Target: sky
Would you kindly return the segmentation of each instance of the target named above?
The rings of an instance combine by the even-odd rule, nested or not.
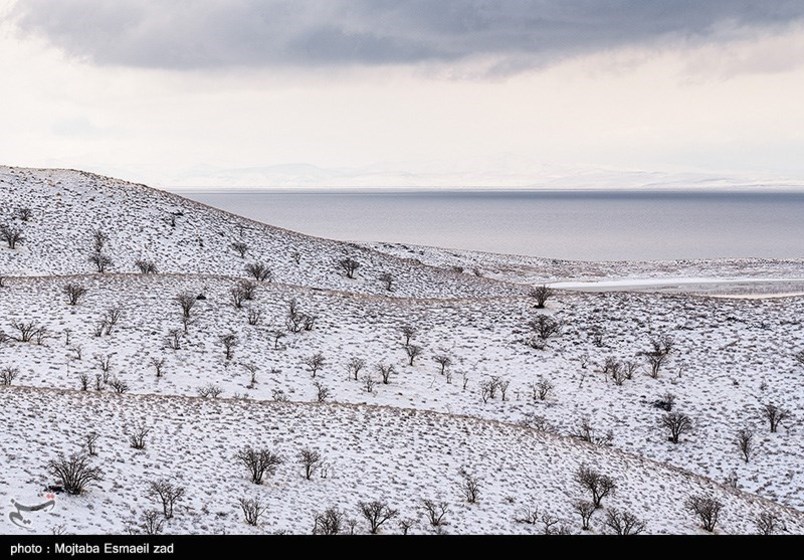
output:
[[[637,186],[653,184],[804,184],[804,1],[711,0],[263,0],[0,0],[0,165],[77,168],[158,186]]]

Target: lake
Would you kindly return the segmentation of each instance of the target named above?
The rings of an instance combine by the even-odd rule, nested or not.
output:
[[[594,191],[426,190],[337,189],[333,190],[183,190],[175,192],[194,200],[266,223],[317,236],[350,241],[386,241],[505,253],[582,260],[688,259],[738,257],[789,258],[804,257],[804,192]]]

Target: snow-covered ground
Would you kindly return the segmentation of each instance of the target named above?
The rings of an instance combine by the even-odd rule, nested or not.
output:
[[[683,503],[691,494],[714,494],[725,506],[718,532],[753,533],[755,516],[769,508],[784,517],[790,532],[801,532],[804,503],[804,365],[797,357],[804,346],[799,330],[804,298],[729,299],[682,292],[743,293],[797,291],[804,274],[804,262],[755,260],[660,263],[584,263],[383,244],[363,247],[310,237],[259,224],[147,188],[77,172],[0,168],[0,222],[23,228],[25,239],[16,249],[0,248],[0,365],[19,371],[10,388],[0,388],[4,426],[0,502],[32,500],[55,479],[46,472],[47,461],[59,452],[78,451],[85,432],[100,432],[98,464],[107,475],[80,497],[59,496],[52,515],[38,517],[34,529],[43,533],[62,523],[69,532],[120,532],[149,506],[144,497],[149,479],[175,477],[189,490],[180,513],[165,526],[171,532],[311,532],[316,512],[341,503],[347,516],[358,518],[357,501],[382,498],[418,523],[413,532],[432,532],[421,513],[421,499],[441,496],[450,506],[448,533],[538,532],[544,527],[513,522],[527,507],[552,516],[575,532],[581,525],[572,503],[584,495],[573,477],[582,461],[608,473],[619,483],[610,505],[631,511],[646,523],[648,532],[689,533],[699,530]],[[287,460],[264,487],[251,485],[232,456],[245,444],[276,447]],[[275,281],[255,281],[253,298],[236,304],[232,295],[245,278],[249,254],[273,268]],[[689,415],[693,429],[672,444],[660,422],[667,412],[656,404],[674,396],[673,411]],[[318,447],[330,466],[327,476],[305,481],[296,463],[300,449]],[[244,524],[236,501],[257,492],[269,508],[259,529]],[[654,379],[644,353],[662,337],[672,337],[675,348]],[[109,236],[102,249],[114,263],[105,274],[92,272],[93,230],[100,228]],[[460,467],[482,479],[481,501],[471,505],[460,497]],[[141,421],[153,428],[146,451],[129,449],[125,432]],[[557,288],[544,310],[536,309],[528,290],[545,281]],[[772,434],[762,408],[772,403],[792,413]],[[542,342],[531,324],[544,315],[562,326]],[[741,428],[753,431],[754,452],[746,463],[736,441]],[[603,373],[606,360],[633,364],[630,380]],[[362,262],[352,280],[337,265],[347,255]],[[135,259],[154,260],[160,274],[136,274]],[[185,328],[178,294],[187,294],[194,303]],[[76,305],[69,305],[68,285],[87,289]],[[245,259],[231,248],[232,238],[249,245]],[[593,532],[604,532],[604,511],[593,516]],[[393,291],[377,278],[382,271],[394,274]],[[42,330],[28,342],[19,341],[25,327]],[[231,333],[236,341],[227,360],[223,338]],[[10,218],[22,206],[32,209],[28,220]],[[588,427],[596,444],[580,441],[584,422]],[[394,366],[385,384],[379,367]],[[353,359],[365,363],[354,378]],[[108,329],[112,309],[120,316]],[[181,211],[174,228],[168,216]],[[294,307],[299,330],[289,318]],[[307,330],[303,317],[316,317]]]

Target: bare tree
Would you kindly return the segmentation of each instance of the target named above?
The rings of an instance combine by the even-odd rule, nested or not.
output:
[[[419,345],[408,344],[405,348],[406,353],[409,359],[409,365],[413,367],[415,358],[422,354],[423,350]]]
[[[146,446],[146,438],[152,430],[143,424],[133,428],[132,432],[128,434],[130,445],[133,449],[143,450]]]
[[[771,433],[776,433],[779,425],[790,417],[790,412],[786,409],[778,406],[772,403],[763,406],[762,410],[764,417],[768,420]]]
[[[244,258],[246,253],[248,252],[249,248],[247,244],[243,242],[234,242],[229,246],[239,254],[241,258]]]
[[[97,456],[96,447],[96,443],[99,438],[99,434],[93,431],[85,435],[84,440],[84,447],[86,448],[88,455],[93,456]]]
[[[386,272],[381,274],[378,279],[384,284],[387,291],[393,291],[394,287],[395,277],[391,274]]]
[[[370,371],[366,371],[361,378],[362,384],[363,382],[363,387],[367,393],[373,393],[374,387],[376,384],[376,380],[372,376]]]
[[[313,384],[316,389],[316,398],[318,403],[322,403],[326,402],[329,397],[331,396],[331,392],[329,388],[317,381],[313,383]]]
[[[171,349],[176,350],[180,350],[181,346],[181,341],[182,333],[177,329],[171,329],[168,334],[168,345]]]
[[[118,394],[123,394],[129,390],[129,385],[124,381],[117,378],[109,380],[108,385]]]
[[[258,450],[248,446],[246,446],[236,454],[236,458],[246,466],[250,473],[252,482],[258,485],[262,483],[263,476],[267,473],[271,475],[275,472],[277,465],[281,464],[282,460],[280,456],[267,449]]]
[[[354,381],[358,381],[358,376],[360,371],[365,367],[366,363],[364,359],[357,357],[352,357],[347,365],[347,367],[354,380]]]
[[[306,448],[300,452],[300,460],[305,469],[305,477],[308,481],[311,479],[315,471],[319,468],[321,460],[321,456],[318,451]]]
[[[111,361],[112,355],[108,354],[100,355],[100,354],[95,356],[98,366],[104,374],[104,382],[107,382],[108,375],[111,370]]]
[[[338,264],[344,271],[347,277],[348,278],[353,279],[355,273],[361,266],[359,262],[355,260],[350,257],[346,257],[348,258],[341,259]]]
[[[661,366],[665,364],[669,359],[671,354],[675,348],[675,344],[672,338],[668,336],[651,339],[651,349],[640,353],[644,355],[650,367],[650,376],[654,378],[658,378]]]
[[[150,509],[144,512],[141,516],[140,526],[144,534],[149,535],[157,535],[162,532],[164,525],[163,515],[157,510]]]
[[[692,421],[689,416],[683,413],[675,412],[671,412],[664,415],[660,421],[661,426],[669,430],[670,434],[668,440],[675,444],[679,443],[679,438],[682,434],[691,432],[693,427]]]
[[[158,272],[157,267],[154,262],[150,261],[142,260],[139,259],[135,261],[135,265],[141,274],[155,274]]]
[[[110,267],[113,263],[112,259],[108,256],[100,253],[94,253],[90,255],[89,260],[96,268],[98,273],[105,273],[108,267]]]
[[[369,530],[370,534],[378,534],[381,526],[389,520],[397,517],[399,513],[398,510],[390,508],[385,500],[374,500],[369,502],[359,501],[358,506],[360,512],[369,524]]]
[[[221,388],[213,383],[209,383],[209,384],[199,387],[196,390],[200,398],[208,398],[215,399],[219,397],[223,392]]]
[[[234,349],[239,343],[238,337],[233,333],[229,333],[221,336],[220,340],[224,347],[225,353],[225,359],[230,361],[233,356]]]
[[[19,369],[15,367],[5,367],[0,370],[0,386],[11,386],[13,381],[18,377],[19,373]]]
[[[151,359],[151,364],[154,368],[156,373],[156,377],[159,378],[163,377],[163,371],[165,364],[165,358],[157,358],[155,357]]]
[[[246,523],[253,526],[257,525],[261,516],[266,510],[267,508],[263,506],[259,497],[250,499],[242,497],[239,500],[239,504],[243,512]]]
[[[421,500],[421,508],[427,520],[436,531],[440,533],[443,527],[448,525],[446,517],[449,512],[449,507],[447,502],[439,499],[436,500],[426,499]]]
[[[187,319],[191,318],[191,312],[193,308],[197,302],[197,298],[192,294],[188,292],[181,292],[176,296],[176,300],[179,304],[181,306],[183,317]]]
[[[309,369],[311,373],[313,378],[315,378],[317,373],[325,364],[325,359],[322,353],[319,352],[315,354],[304,359],[303,362]]]
[[[85,287],[75,283],[67,283],[63,288],[63,292],[67,295],[68,299],[69,305],[73,306],[77,305],[81,297],[86,294],[88,290]]]
[[[89,376],[85,373],[81,373],[79,376],[79,381],[81,386],[81,390],[83,391],[87,391],[88,390],[89,382]]]
[[[613,479],[606,475],[601,474],[586,465],[581,465],[575,475],[575,479],[582,487],[590,492],[592,497],[592,502],[595,509],[600,509],[602,499],[609,495],[614,493],[616,485]]]
[[[97,467],[91,467],[89,456],[85,454],[73,454],[68,457],[60,456],[56,459],[52,460],[48,463],[48,471],[57,478],[61,485],[68,494],[73,495],[78,495],[82,493],[88,483],[102,479],[102,471]]]
[[[18,342],[26,343],[31,342],[44,327],[40,326],[36,321],[32,321],[24,322],[25,321],[12,320],[11,326],[18,332],[18,336],[11,336],[12,339]]]
[[[416,522],[414,519],[406,518],[402,518],[397,523],[399,527],[402,531],[402,535],[408,535],[411,528],[415,526]]]
[[[534,307],[538,309],[544,308],[547,300],[554,294],[554,290],[550,288],[543,284],[534,288],[530,290],[528,295],[533,298],[535,302]]]
[[[696,495],[689,497],[685,504],[686,508],[698,516],[701,523],[701,527],[708,532],[713,532],[718,522],[720,512],[722,511],[723,505],[721,502],[711,497]]]
[[[637,535],[641,533],[645,530],[645,523],[640,520],[630,512],[616,509],[618,508],[608,507],[606,519],[604,522],[607,527],[612,530],[614,534],[621,536],[630,535]]]
[[[546,400],[554,389],[554,385],[549,380],[542,378],[535,384],[531,384],[531,389],[534,400]]]
[[[444,375],[446,368],[452,365],[452,361],[450,357],[444,354],[439,354],[435,356],[434,355],[433,360],[440,365],[440,375]]]
[[[237,285],[230,288],[230,295],[232,303],[236,309],[240,309],[243,307],[243,303],[246,299],[246,294],[241,285]]]
[[[279,341],[280,339],[285,337],[286,335],[284,332],[278,329],[276,329],[271,331],[271,333],[270,333],[274,340],[274,350],[278,350],[279,348]]]
[[[403,325],[400,330],[402,334],[405,339],[404,346],[406,347],[410,346],[410,342],[413,337],[417,334],[417,329],[409,325]]]
[[[760,535],[774,535],[786,532],[787,530],[786,526],[782,518],[776,514],[768,511],[759,514],[759,515],[754,521]]]
[[[340,533],[343,525],[343,514],[335,507],[330,507],[322,513],[315,515],[314,520],[314,524],[313,535],[336,535]]]
[[[33,215],[31,208],[27,207],[20,207],[16,209],[14,216],[18,219],[25,222],[29,221]]]
[[[459,472],[462,479],[460,484],[460,488],[467,502],[473,504],[477,502],[479,495],[481,485],[479,480],[477,477],[472,475],[462,468]]]
[[[252,363],[241,363],[241,366],[249,372],[250,376],[250,380],[248,388],[253,388],[257,383],[256,376],[259,370],[258,366]]]
[[[596,509],[592,502],[584,500],[579,500],[573,503],[573,509],[581,516],[582,522],[582,530],[586,531],[590,530],[590,520]]]
[[[246,273],[257,281],[264,282],[271,282],[273,278],[273,272],[268,266],[260,262],[257,262],[246,265]]]
[[[530,327],[542,341],[547,341],[550,337],[559,335],[563,324],[558,320],[548,315],[540,314],[533,320],[528,323]]]
[[[383,384],[389,384],[391,375],[396,373],[393,365],[391,364],[387,365],[383,364],[377,364],[377,370],[380,374]]]
[[[9,249],[16,250],[16,245],[26,242],[21,229],[7,224],[0,224],[0,239],[6,243]]]
[[[164,519],[169,519],[173,518],[175,505],[185,494],[185,487],[176,485],[164,478],[159,480],[150,482],[147,494],[150,499],[162,504]]]
[[[613,439],[613,433],[610,431],[604,435],[600,435],[593,427],[589,419],[587,418],[583,418],[576,431],[572,435],[572,437],[593,445],[600,446],[610,446]]]
[[[745,461],[747,464],[754,452],[754,433],[752,429],[748,428],[743,428],[737,432],[736,442]]]
[[[256,325],[260,324],[262,317],[262,312],[260,309],[253,307],[248,308],[247,320],[248,324],[252,326],[256,326]]]
[[[105,333],[107,336],[111,335],[113,329],[119,321],[122,314],[122,307],[117,306],[107,309],[103,321],[105,324]]]

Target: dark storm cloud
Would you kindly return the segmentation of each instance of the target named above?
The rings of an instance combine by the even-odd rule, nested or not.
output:
[[[670,40],[692,41],[721,40],[732,30],[750,28],[767,30],[804,18],[804,1],[702,0],[395,0],[197,0],[20,0],[12,14],[21,33],[40,35],[69,54],[103,64],[179,69],[240,66],[263,67],[279,66],[372,65],[429,62],[450,62],[477,57],[488,57],[516,67],[592,51],[628,45],[653,45]]]

